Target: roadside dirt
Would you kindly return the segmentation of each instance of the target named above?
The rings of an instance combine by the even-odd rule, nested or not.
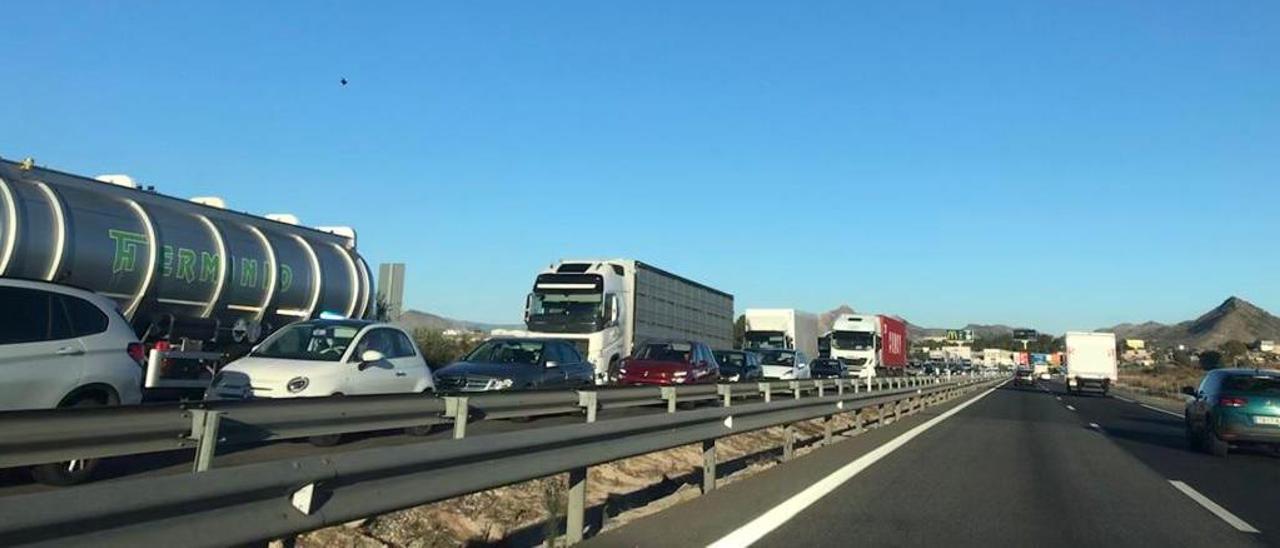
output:
[[[447,500],[305,534],[297,538],[297,547],[349,547],[353,548],[511,545],[520,546],[545,544],[545,539],[561,535],[568,475],[562,474]],[[588,507],[598,515],[593,528],[609,530],[700,495],[702,455],[700,445],[688,445],[591,467],[588,478]],[[721,438],[717,444],[721,485],[742,479],[778,464],[785,433],[780,427]],[[822,423],[817,420],[796,425],[797,456],[821,447]],[[836,433],[853,428],[853,415],[847,414],[833,418],[833,429]],[[873,414],[864,411],[864,421],[871,421]],[[593,523],[589,509],[588,524]]]

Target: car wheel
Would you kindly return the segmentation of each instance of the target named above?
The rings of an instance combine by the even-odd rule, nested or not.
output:
[[[98,466],[100,459],[79,459],[70,461],[33,466],[30,471],[32,477],[37,483],[53,486],[67,486],[79,484],[89,480]],[[85,397],[62,407],[65,408],[77,408],[100,407],[106,405],[101,402]]]
[[[1211,428],[1206,428],[1203,442],[1209,453],[1217,457],[1226,457],[1229,452],[1229,444],[1217,436]]]
[[[312,436],[307,440],[314,446],[319,447],[330,447],[338,445],[341,442],[342,434],[330,434],[332,435]]]
[[[405,428],[405,434],[412,436],[428,436],[442,429],[443,425],[439,424],[431,424],[433,425],[415,426]]]
[[[1202,437],[1196,434],[1190,423],[1186,423],[1185,426],[1186,437],[1189,449],[1199,452],[1204,451],[1204,446],[1202,442],[1203,441]]]

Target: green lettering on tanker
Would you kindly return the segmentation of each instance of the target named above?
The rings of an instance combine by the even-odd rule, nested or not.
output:
[[[195,281],[196,277],[195,267],[196,261],[196,256],[193,250],[185,248],[178,248],[178,277],[184,280],[189,284]]]
[[[291,286],[293,276],[291,267],[286,264],[280,264],[280,288],[281,292],[287,292]]]
[[[257,271],[258,261],[254,259],[241,258],[240,265],[241,265],[239,283],[241,287],[256,287],[257,283]]]
[[[162,248],[162,272],[164,277],[172,277],[173,257],[173,248],[169,245],[164,245]]]
[[[109,229],[108,233],[114,244],[114,250],[112,266],[112,273],[117,274],[123,272],[134,272],[136,265],[139,245],[144,245],[148,243],[147,238],[142,234],[123,230]]]
[[[219,267],[218,255],[205,252],[201,252],[201,261],[200,280],[202,283],[216,280]]]

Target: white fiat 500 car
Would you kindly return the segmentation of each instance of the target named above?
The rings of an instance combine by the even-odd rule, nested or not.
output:
[[[280,329],[256,347],[246,356],[229,364],[216,374],[204,396],[208,399],[284,398],[401,393],[419,393],[435,389],[431,371],[411,338],[401,329],[392,325],[364,320],[340,319],[318,319],[294,323]]]

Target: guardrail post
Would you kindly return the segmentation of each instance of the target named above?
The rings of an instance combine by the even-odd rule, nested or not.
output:
[[[675,413],[677,408],[677,396],[676,387],[670,386],[661,387],[661,398],[667,401],[667,413]]]
[[[885,426],[885,421],[884,404],[879,404],[875,406],[877,426],[880,427]]]
[[[586,492],[588,468],[584,467],[574,469],[569,471],[569,487],[567,495],[566,524],[566,530],[565,541],[567,545],[573,545],[579,543],[583,540],[583,533],[585,526]]]
[[[837,395],[842,397],[844,394],[844,386],[845,382],[844,379],[836,379],[835,383],[837,391]]]
[[[191,436],[197,443],[196,456],[193,465],[193,472],[202,472],[210,469],[216,452],[219,435],[220,420],[223,412],[214,410],[191,409],[192,425]]]
[[[716,471],[717,462],[716,443],[715,439],[702,441],[703,454],[702,489],[703,494],[707,494],[715,489],[717,472]]]
[[[894,423],[898,422],[901,418],[901,399],[893,403],[894,419]]]
[[[793,424],[788,424],[784,426],[784,436],[783,461],[791,461],[794,455],[795,431]]]
[[[598,394],[594,391],[579,391],[579,406],[586,410],[586,422],[591,423],[596,421],[598,406]]]
[[[793,398],[797,399],[801,398],[801,390],[799,381],[790,381],[789,386],[791,389],[793,394]]]
[[[730,407],[732,404],[732,385],[718,385],[717,388],[718,393],[722,396],[722,407]]]
[[[825,385],[824,381],[820,380],[815,380],[814,383],[817,388],[818,393],[818,397],[824,397],[825,393]]]
[[[854,423],[855,433],[860,434],[864,432],[865,428],[862,414],[864,409],[858,409],[854,414]]]
[[[763,396],[765,402],[767,403],[771,402],[771,384],[769,383],[763,382],[758,384],[758,387]]]
[[[866,388],[868,392],[869,392],[873,391],[873,387],[872,385],[873,379],[869,376],[866,380]]]
[[[462,439],[465,437],[467,424],[469,417],[469,407],[468,402],[469,398],[465,396],[445,396],[445,416],[449,418],[453,418],[453,439]]]
[[[827,446],[832,444],[833,429],[832,422],[832,415],[823,416],[823,445]]]

